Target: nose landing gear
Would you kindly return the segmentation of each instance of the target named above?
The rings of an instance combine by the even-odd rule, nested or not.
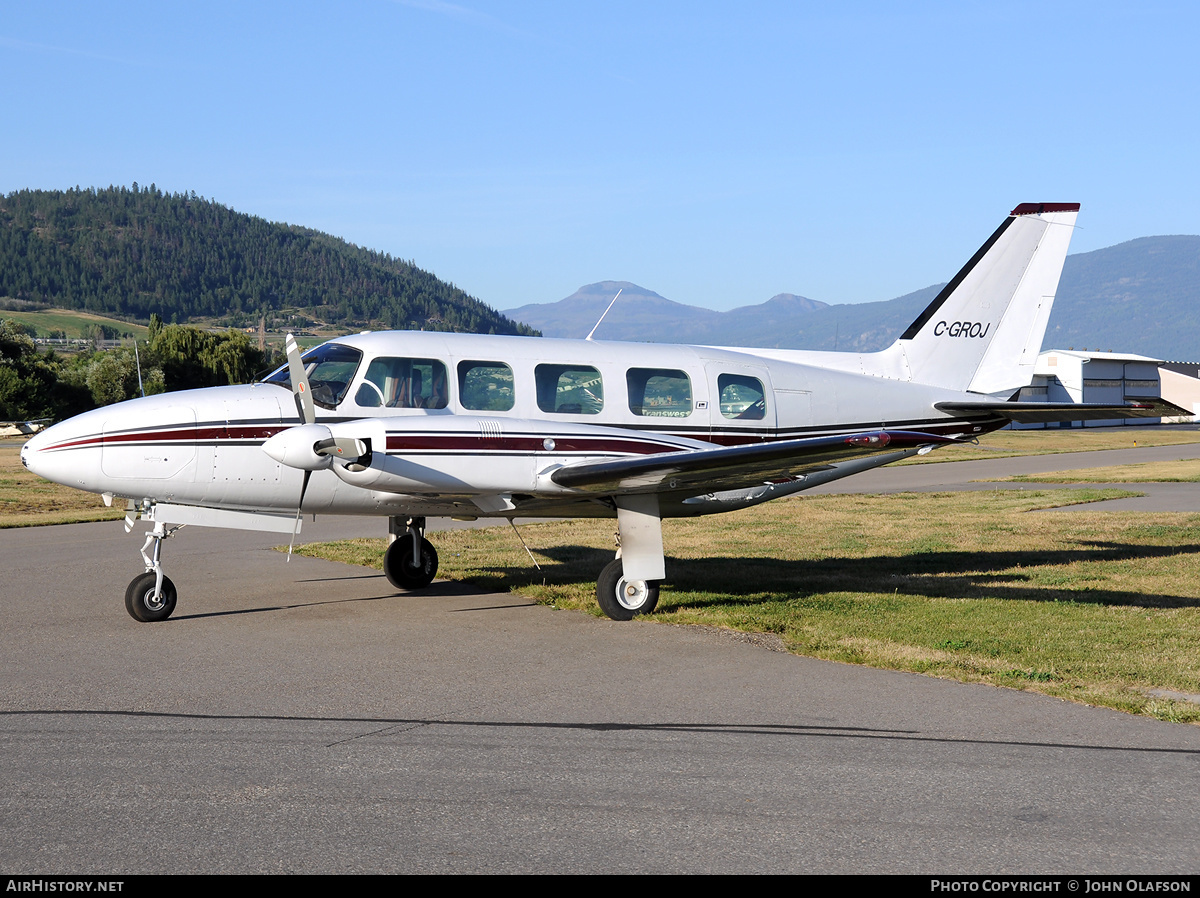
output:
[[[169,527],[158,521],[152,531],[148,532],[141,554],[147,570],[133,579],[126,590],[125,602],[128,613],[138,622],[156,622],[168,619],[176,607],[177,593],[174,583],[165,575],[160,562],[162,540],[173,535],[179,526]],[[153,544],[152,555],[146,554]]]

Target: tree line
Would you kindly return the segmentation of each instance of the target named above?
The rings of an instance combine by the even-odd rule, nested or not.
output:
[[[241,213],[194,193],[171,193],[137,185],[57,191],[20,190],[0,197],[0,296],[145,322],[153,313],[174,324],[198,317],[225,319],[232,324],[256,323],[262,314],[295,308],[336,326],[534,335],[536,331],[510,320],[458,288],[403,260],[362,248],[326,234]]]
[[[149,340],[111,350],[86,352],[67,356],[39,348],[26,327],[12,320],[0,319],[0,420],[61,419],[100,406],[153,393],[249,382],[283,361],[271,349],[261,350],[243,333],[235,330],[211,332],[184,325],[164,324],[156,314],[151,316]]]

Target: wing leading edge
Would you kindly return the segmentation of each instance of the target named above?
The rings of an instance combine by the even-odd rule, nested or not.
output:
[[[733,490],[769,482],[788,480],[828,468],[835,463],[893,453],[899,454],[957,441],[950,438],[925,433],[901,431],[879,431],[859,434],[816,437],[757,444],[682,451],[565,466],[553,472],[550,477],[557,485],[597,493],[622,493],[699,492],[715,490]]]

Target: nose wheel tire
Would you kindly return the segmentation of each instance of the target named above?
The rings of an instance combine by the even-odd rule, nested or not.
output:
[[[637,580],[628,580],[624,577],[622,560],[618,559],[606,565],[597,581],[597,599],[602,611],[613,620],[624,621],[631,620],[634,616],[653,612],[657,604],[659,596],[659,583],[655,581]]]
[[[155,591],[157,578],[155,572],[151,571],[134,578],[127,588],[125,600],[128,613],[138,622],[155,622],[165,620],[174,612],[177,600],[177,591],[169,577],[163,576],[161,593],[156,596]]]
[[[390,583],[398,589],[413,590],[426,588],[434,579],[438,568],[438,557],[434,546],[425,538],[421,539],[421,556],[417,559],[413,558],[412,546],[413,542],[412,538],[406,535],[395,540],[386,551],[384,558],[384,571]]]

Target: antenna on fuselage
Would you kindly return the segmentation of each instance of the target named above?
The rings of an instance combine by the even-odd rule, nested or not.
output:
[[[588,341],[592,341],[594,334],[621,293],[624,288],[619,288],[613,299],[600,317],[596,324],[585,338]]]
[[[135,336],[134,342],[135,356],[135,362],[137,370],[139,389],[143,399],[145,395],[140,365],[140,358],[137,346],[137,340]]]

